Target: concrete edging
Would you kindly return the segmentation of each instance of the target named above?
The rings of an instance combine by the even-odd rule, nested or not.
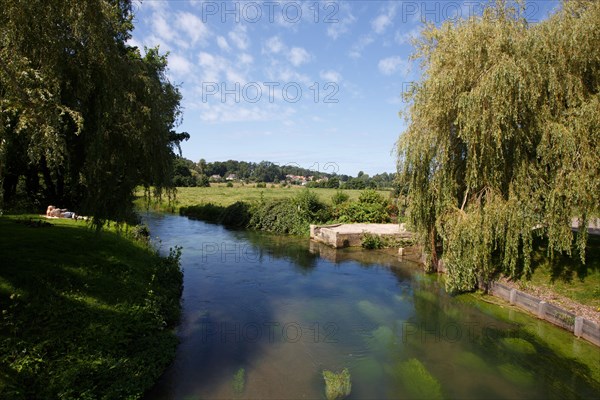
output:
[[[554,304],[546,302],[516,289],[507,286],[500,283],[495,282],[490,285],[489,293],[506,301],[515,306],[551,323],[571,332],[577,337],[582,338],[597,346],[600,346],[600,326],[595,323],[561,308]]]

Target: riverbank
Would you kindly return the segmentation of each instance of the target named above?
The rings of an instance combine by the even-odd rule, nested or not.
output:
[[[133,236],[143,237],[143,232],[118,233],[110,227],[98,233],[88,227],[85,222],[61,219],[49,220],[31,215],[0,217],[0,258],[3,266],[0,270],[0,306],[2,322],[0,326],[0,398],[20,399],[41,398],[79,399],[84,398],[138,398],[151,386],[174,357],[177,340],[172,330],[179,318],[179,299],[182,287],[182,278],[177,251],[166,258],[159,257],[144,240],[135,240]]]
[[[189,204],[200,199],[211,202],[188,206],[182,206],[179,210],[180,214],[192,218],[239,228],[247,228],[282,234],[295,234],[308,237],[308,225],[316,223],[320,225],[365,222],[376,223],[394,221],[398,208],[383,197],[382,192],[365,196],[359,191],[341,191],[349,196],[339,204],[334,197],[339,193],[330,189],[311,189],[309,197],[305,188],[296,187],[279,188],[229,187],[223,186],[204,188],[180,188],[181,204]],[[591,234],[588,241],[587,264],[581,264],[576,254],[572,257],[557,255],[551,261],[547,256],[547,250],[542,247],[537,248],[533,256],[533,273],[529,280],[525,277],[510,283],[518,289],[555,303],[574,313],[600,324],[600,236]],[[204,192],[208,197],[198,197]],[[302,214],[301,210],[309,211]]]

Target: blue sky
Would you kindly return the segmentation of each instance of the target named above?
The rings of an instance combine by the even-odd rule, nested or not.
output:
[[[300,1],[176,1],[146,0],[135,4],[135,28],[131,43],[141,48],[159,45],[162,52],[169,52],[169,79],[180,87],[183,97],[183,122],[178,130],[190,133],[191,139],[182,146],[183,156],[192,160],[223,161],[229,159],[259,162],[265,160],[354,176],[361,170],[369,174],[395,171],[395,143],[405,126],[398,114],[404,107],[400,94],[421,75],[418,63],[408,61],[412,50],[410,38],[419,34],[423,20],[437,24],[479,12],[486,1]],[[542,21],[556,5],[557,1],[531,1],[526,3],[525,16],[533,22]]]

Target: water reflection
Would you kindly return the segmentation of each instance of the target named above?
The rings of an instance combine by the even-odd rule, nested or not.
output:
[[[155,387],[147,395],[147,399],[228,398],[324,398],[323,369],[338,371],[349,367],[352,378],[352,398],[446,397],[455,398],[517,398],[592,397],[599,392],[598,350],[561,330],[517,312],[480,301],[473,296],[452,297],[446,294],[440,277],[423,275],[414,264],[402,261],[394,253],[382,251],[366,252],[355,249],[335,250],[300,239],[242,231],[233,231],[180,217],[147,215],[146,219],[153,235],[161,236],[163,249],[176,244],[182,245],[185,282],[183,297],[183,319],[178,331],[181,342],[174,362]],[[243,391],[239,389],[239,371],[243,371]]]

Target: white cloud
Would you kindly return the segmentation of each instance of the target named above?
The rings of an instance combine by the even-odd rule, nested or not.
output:
[[[147,2],[137,2],[137,3],[136,7],[145,6],[147,6],[151,8],[156,11],[162,12],[166,11],[169,6],[168,2],[164,1],[149,1]]]
[[[384,32],[387,27],[391,24],[391,20],[388,15],[380,15],[372,21],[372,27],[375,32],[375,33],[380,34]]]
[[[396,14],[396,7],[397,7],[395,2],[389,2],[386,10],[375,18],[375,19],[371,21],[371,25],[374,32],[378,34],[382,34],[387,28],[387,27],[391,25]]]
[[[184,57],[177,54],[170,54],[168,60],[168,64],[170,70],[177,74],[185,75],[190,73],[193,67],[192,63],[190,62]]]
[[[247,82],[245,69],[240,67],[240,63],[236,63],[234,64],[224,57],[218,56],[205,52],[200,52],[198,59],[198,63],[201,68],[202,74],[200,78],[201,81],[207,83],[225,83],[233,88],[234,83],[239,83],[243,85]],[[250,61],[247,55],[243,57],[247,65]]]
[[[288,66],[284,66],[280,64],[275,64],[277,65],[272,65],[268,68],[265,71],[267,81],[273,82],[277,82],[282,86],[288,83],[298,83],[308,87],[314,84],[314,79],[311,79],[311,77],[305,74],[300,73],[294,69]],[[281,87],[274,92],[277,94],[281,94]]]
[[[177,25],[178,29],[184,32],[192,41],[192,45],[196,43],[200,40],[205,40],[209,33],[207,26],[198,17],[193,14],[186,12],[181,12],[177,14]]]
[[[238,55],[238,62],[243,65],[252,64],[254,60],[252,56],[251,55],[246,53],[241,53],[243,54]]]
[[[170,52],[172,49],[170,44],[162,38],[152,34],[145,38],[144,37],[144,42],[143,44],[148,47],[154,47],[158,45],[160,49],[161,53],[164,52]]]
[[[228,35],[230,40],[238,49],[242,50],[246,50],[249,46],[250,42],[249,38],[247,34],[247,29],[245,25],[238,25],[231,31],[230,31]]]
[[[219,75],[222,64],[218,58],[206,52],[200,52],[198,58],[198,62],[201,67],[203,72],[202,81],[205,82],[215,82],[215,83],[219,81]]]
[[[295,66],[297,67],[301,65],[310,61],[311,57],[309,53],[303,48],[299,47],[293,47],[290,51],[288,57],[289,61]]]
[[[218,36],[217,39],[217,44],[221,50],[228,51],[230,51],[230,47],[225,37],[221,36]]]
[[[279,37],[280,36],[276,36],[269,38],[265,43],[265,48],[267,52],[275,54],[280,53],[285,47],[285,46]]]
[[[352,47],[349,54],[350,57],[356,59],[361,57],[362,53],[367,46],[374,42],[374,37],[371,35],[362,35],[358,40]]]
[[[356,18],[352,13],[350,5],[346,2],[341,3],[337,3],[339,7],[339,17],[335,16],[338,21],[334,23],[328,23],[327,32],[328,36],[335,40],[350,30],[350,26],[356,22]]]
[[[406,62],[399,56],[395,56],[379,60],[378,67],[381,72],[386,75],[390,75],[397,71],[401,67],[407,67]]]
[[[171,28],[165,18],[160,14],[154,13],[152,21],[152,26],[155,33],[161,38],[165,41],[171,41],[175,39],[176,35],[175,31]]]
[[[275,104],[270,104],[266,106],[263,104],[255,104],[255,105],[239,103],[224,103],[219,101],[214,103],[207,103],[197,104],[195,107],[201,109],[200,118],[204,121],[209,123],[230,122],[268,121],[285,121],[295,114],[295,110],[291,107],[282,107]]]
[[[327,70],[329,71],[321,71],[320,74],[321,79],[326,80],[324,81],[338,83],[341,79],[341,73],[340,75],[337,71],[331,70]]]
[[[406,44],[411,44],[412,40],[412,39],[420,37],[421,29],[422,28],[416,27],[407,32],[396,31],[394,39],[397,43],[401,45]]]

